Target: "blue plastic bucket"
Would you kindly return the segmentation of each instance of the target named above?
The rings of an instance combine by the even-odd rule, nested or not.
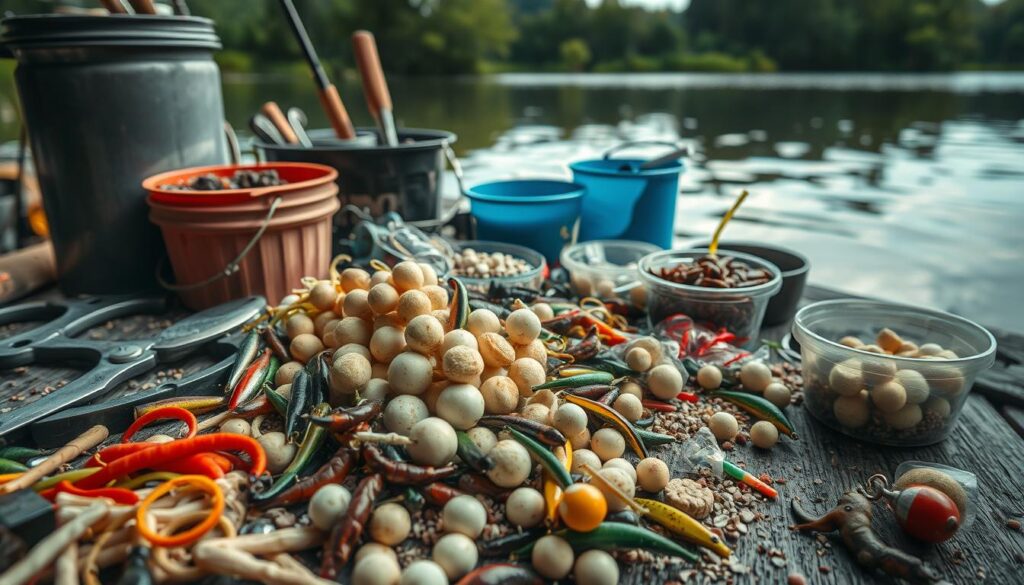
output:
[[[571,182],[550,180],[511,180],[485,183],[467,189],[465,194],[471,201],[471,213],[476,221],[477,239],[503,242],[521,245],[537,251],[544,255],[550,265],[557,263],[562,247],[573,242],[585,190],[583,186]]]
[[[601,159],[578,161],[570,164],[574,181],[586,187],[579,237],[580,241],[611,239],[622,239],[648,242],[666,249],[672,246],[675,211],[679,190],[679,176],[684,166],[680,160],[645,170],[638,170],[644,159],[610,158]]]

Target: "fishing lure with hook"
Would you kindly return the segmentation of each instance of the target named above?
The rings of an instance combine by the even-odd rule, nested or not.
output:
[[[910,485],[898,490],[890,489],[888,480],[883,474],[875,474],[869,478],[865,486],[858,490],[870,501],[878,501],[884,499],[892,509],[901,528],[910,535],[925,542],[934,543],[944,542],[952,538],[961,526],[961,514],[955,502],[948,495],[933,487],[925,485]]]

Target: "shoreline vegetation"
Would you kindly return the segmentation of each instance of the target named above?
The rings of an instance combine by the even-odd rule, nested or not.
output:
[[[350,34],[359,28],[374,31],[386,72],[404,77],[529,72],[543,73],[706,72],[737,73],[798,72],[928,72],[1024,70],[1024,0],[775,0],[767,3],[744,0],[691,0],[684,11],[653,10],[623,0],[294,0],[322,60],[337,76],[352,68]],[[193,14],[214,19],[224,47],[215,57],[225,73],[286,73],[303,69],[302,55],[275,0],[188,0]],[[96,7],[94,0],[5,0],[5,14],[49,13],[57,6]]]
[[[395,75],[455,75],[524,72],[733,72],[738,73],[797,72],[927,72],[1024,70],[1024,0],[822,0],[810,3],[800,0],[753,3],[742,0],[692,0],[685,11],[650,10],[613,0],[604,0],[592,8],[585,0],[296,0],[323,60],[337,73],[351,68],[350,32],[360,28],[374,31],[386,70]],[[225,47],[216,57],[226,73],[302,68],[301,57],[273,0],[190,0],[194,13],[214,18]]]

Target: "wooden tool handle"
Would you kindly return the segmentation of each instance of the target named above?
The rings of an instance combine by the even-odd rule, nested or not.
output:
[[[369,31],[356,31],[352,37],[353,46],[355,59],[362,78],[364,91],[371,114],[376,118],[382,109],[393,110],[391,99],[380,61],[374,36]]]
[[[8,493],[32,486],[35,482],[56,470],[63,464],[76,458],[83,452],[100,444],[109,436],[109,430],[104,425],[96,425],[85,432],[78,437],[59,449],[38,465],[30,469],[21,475],[0,487],[0,493]]]
[[[157,14],[155,7],[153,4],[152,0],[129,0],[129,2],[137,14],[153,15]]]
[[[106,9],[112,14],[126,14],[127,12],[122,4],[120,0],[101,0],[101,2]]]
[[[289,144],[298,144],[298,139],[293,129],[277,104],[273,101],[268,101],[263,104],[260,111],[271,121],[281,134],[285,141]]]
[[[0,256],[0,305],[12,301],[56,280],[56,266],[52,242],[48,240],[43,242]]]
[[[337,137],[343,139],[352,139],[356,137],[355,131],[348,114],[341,100],[339,93],[334,85],[330,84],[319,91],[319,96],[321,104],[331,123]]]

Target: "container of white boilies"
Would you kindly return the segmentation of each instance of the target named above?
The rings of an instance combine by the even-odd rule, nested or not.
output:
[[[977,375],[993,364],[996,347],[995,339],[987,330],[971,321],[948,313],[878,301],[850,300],[819,301],[798,311],[793,326],[793,335],[801,347],[806,407],[813,416],[846,435],[873,443],[898,446],[917,446],[933,444],[946,438],[954,427]]]
[[[575,292],[582,297],[594,296],[606,300],[616,298],[625,298],[633,300],[635,305],[644,306],[643,298],[636,295],[645,293],[637,271],[638,262],[644,257],[661,249],[656,246],[646,242],[623,240],[597,240],[578,243],[563,250],[560,259],[562,265],[570,275],[570,281]]]
[[[457,276],[468,289],[487,292],[492,284],[508,287],[538,288],[547,276],[547,264],[543,255],[527,247],[500,242],[478,240],[455,243],[456,253],[449,276]]]

